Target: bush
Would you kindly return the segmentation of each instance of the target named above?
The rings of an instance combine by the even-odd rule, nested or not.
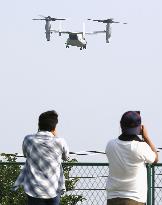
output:
[[[70,163],[75,163],[78,161],[75,159],[71,159],[73,160],[69,160],[68,163],[69,163],[68,166],[63,166],[64,174],[66,181],[65,180],[66,192],[71,191],[75,189],[75,186],[77,182],[80,179],[78,178],[72,178],[71,180],[70,176],[70,172],[73,166],[74,165],[70,165]],[[83,196],[79,195],[74,195],[70,194],[70,195],[66,193],[61,199],[61,205],[76,205],[79,201],[81,202],[86,199]]]
[[[16,180],[21,170],[21,165],[16,162],[17,158],[17,154],[6,154],[2,153],[0,156],[3,157],[3,160],[0,160],[0,205],[26,205],[27,203],[27,199],[26,195],[23,190],[23,188],[19,188],[17,192],[12,191],[12,186]],[[68,165],[63,167],[66,181],[65,180],[66,190],[69,191],[75,189],[75,185],[79,179],[77,178],[71,179],[69,178],[70,174],[70,172],[73,166],[72,165]],[[83,201],[85,199],[80,195],[68,195],[66,192],[61,198],[61,205],[76,205],[79,201]],[[74,159],[67,161],[70,163],[76,162],[78,161]]]
[[[21,166],[20,165],[16,163],[16,154],[4,154],[4,153],[0,155],[1,156],[3,157],[5,162],[2,164],[0,164],[0,204],[3,205],[26,205],[26,200],[27,202],[26,196],[22,188],[19,189],[19,191],[15,192],[12,191],[12,186],[13,184],[16,180],[18,175],[19,175],[21,168]],[[0,160],[1,163],[2,163],[2,160]]]

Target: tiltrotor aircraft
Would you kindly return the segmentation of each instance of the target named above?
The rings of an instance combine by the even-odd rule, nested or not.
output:
[[[111,36],[111,24],[115,23],[119,23],[121,22],[114,21],[113,18],[105,19],[104,20],[98,19],[88,19],[86,20],[94,21],[107,24],[106,25],[106,30],[89,32],[85,32],[85,23],[83,23],[83,31],[76,32],[72,31],[66,31],[62,30],[61,21],[60,23],[59,30],[55,30],[51,29],[51,21],[60,21],[67,20],[64,18],[55,18],[48,16],[46,17],[41,15],[40,14],[41,18],[36,18],[32,20],[44,20],[45,22],[45,29],[46,37],[47,41],[50,41],[51,34],[54,33],[59,33],[59,37],[60,36],[63,34],[68,34],[68,37],[66,43],[66,48],[69,48],[69,46],[73,46],[78,47],[81,49],[79,50],[86,49],[87,45],[87,42],[85,38],[86,35],[92,35],[96,34],[105,33],[106,35],[106,43],[109,43],[109,40]],[[126,23],[121,23],[124,24],[128,24]]]

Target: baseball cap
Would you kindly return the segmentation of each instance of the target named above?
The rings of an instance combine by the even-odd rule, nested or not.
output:
[[[141,120],[140,111],[128,111],[126,112],[122,115],[120,123],[122,131],[124,134],[135,135],[139,135],[141,131]]]

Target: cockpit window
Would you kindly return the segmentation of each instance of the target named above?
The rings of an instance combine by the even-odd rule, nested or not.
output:
[[[78,38],[77,34],[69,34],[70,41],[71,40],[78,40]]]

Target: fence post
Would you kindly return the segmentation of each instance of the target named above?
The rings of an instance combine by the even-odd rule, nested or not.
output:
[[[153,163],[152,165],[152,205],[156,204],[155,203],[155,167]]]
[[[152,203],[151,195],[152,197],[152,189],[151,191],[152,187],[152,182],[151,169],[151,165],[149,164],[146,165],[147,169],[147,181],[148,185],[147,196],[147,205],[152,205],[151,201]]]

